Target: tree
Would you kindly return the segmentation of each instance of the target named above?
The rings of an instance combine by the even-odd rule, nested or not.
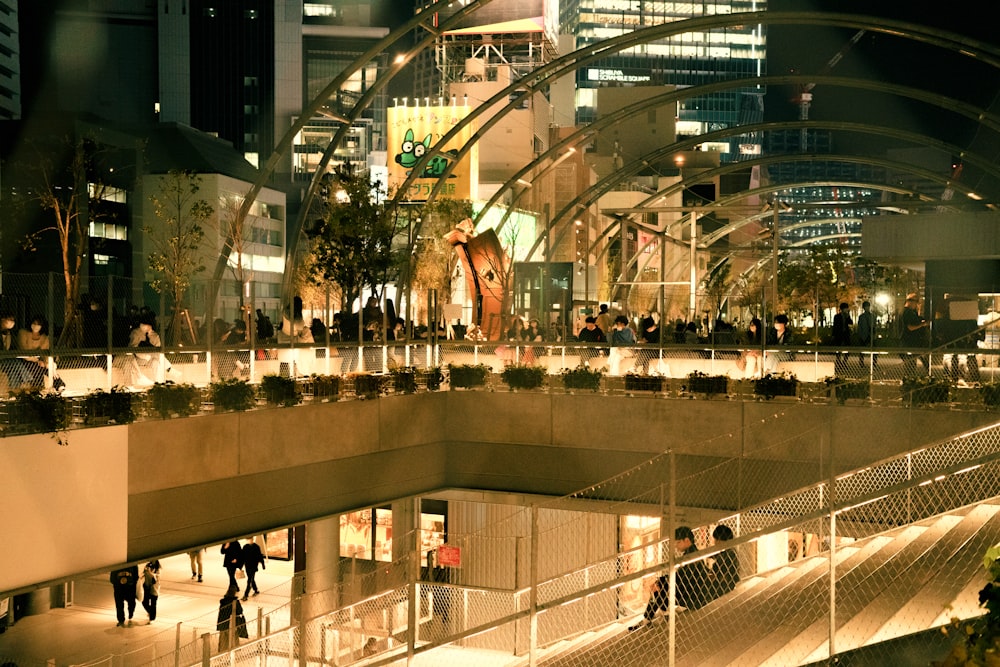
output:
[[[168,332],[168,340],[174,345],[181,343],[183,330],[182,316],[186,316],[183,301],[194,275],[205,270],[201,249],[205,234],[204,226],[212,220],[215,210],[206,200],[198,197],[201,186],[201,177],[191,172],[180,170],[172,170],[160,180],[158,192],[150,196],[154,214],[159,224],[143,226],[143,230],[153,249],[148,255],[148,266],[153,275],[151,286],[158,292],[171,298],[173,314]]]
[[[382,203],[387,193],[381,183],[371,184],[368,173],[356,174],[341,172],[331,178],[322,193],[323,197],[318,219],[305,231],[311,240],[312,264],[312,280],[319,284],[329,281],[340,286],[343,308],[348,308],[368,288],[372,296],[379,298],[381,287],[387,282],[398,265],[393,243],[406,225],[401,224],[395,207],[387,207]]]
[[[248,219],[248,212],[245,203],[247,195],[239,195],[233,194],[224,197],[220,200],[218,222],[220,237],[225,240],[229,258],[228,267],[239,286],[239,301],[241,315],[247,320],[249,332],[251,322],[244,299],[244,286],[253,279],[253,272],[244,262],[249,244],[252,240],[252,225]]]
[[[733,282],[730,278],[732,263],[728,260],[716,267],[714,271],[704,280],[704,287],[706,296],[712,309],[712,325],[714,329],[714,322],[721,318],[723,306],[733,286]]]
[[[463,220],[471,218],[473,214],[471,201],[440,198],[421,210],[421,222],[418,229],[419,236],[413,240],[413,270],[411,284],[412,290],[425,293],[430,290],[436,290],[442,300],[449,300],[452,290],[452,281],[457,260],[453,246],[445,240],[445,235]]]
[[[21,196],[38,203],[43,210],[52,214],[52,224],[29,234],[25,240],[25,248],[33,252],[41,236],[54,232],[58,240],[65,292],[63,307],[63,327],[56,344],[61,347],[78,345],[82,339],[82,323],[78,309],[83,259],[88,249],[88,224],[101,216],[100,202],[105,199],[111,187],[102,176],[111,172],[101,165],[107,154],[103,147],[90,136],[65,137],[54,144],[44,145],[35,144],[35,161],[23,167],[27,175],[27,186]]]

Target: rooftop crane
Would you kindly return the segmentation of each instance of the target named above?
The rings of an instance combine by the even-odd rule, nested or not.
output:
[[[812,97],[812,91],[817,83],[806,83],[798,86],[792,102],[799,106],[799,120],[808,120]],[[855,33],[841,49],[832,57],[818,73],[818,75],[828,74],[843,58],[852,47],[859,41],[866,31],[862,29]],[[807,130],[803,127],[801,135],[801,151],[806,153],[807,145]]]

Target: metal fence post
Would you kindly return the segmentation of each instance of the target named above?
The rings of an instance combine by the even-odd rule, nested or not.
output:
[[[201,636],[202,642],[202,667],[210,667],[211,659],[211,633],[205,633]]]
[[[529,667],[535,667],[537,662],[538,625],[537,608],[538,564],[539,554],[539,512],[537,504],[532,504],[531,511],[530,575],[529,602],[529,616],[530,620],[529,631]]]

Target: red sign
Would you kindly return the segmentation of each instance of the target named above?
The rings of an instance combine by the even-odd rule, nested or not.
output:
[[[461,567],[461,548],[457,546],[440,545],[437,550],[437,565],[447,567]]]

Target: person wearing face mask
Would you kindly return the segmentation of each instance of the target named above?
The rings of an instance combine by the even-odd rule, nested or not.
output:
[[[5,357],[0,358],[0,372],[6,377],[7,387],[11,389],[17,389],[28,380],[26,366],[22,360],[15,357]],[[3,312],[0,316],[0,353],[13,351],[18,349],[18,338],[14,315],[9,312]]]
[[[46,351],[50,349],[50,341],[45,318],[37,314],[31,321],[28,329],[22,329],[18,332],[17,343],[17,349],[24,351]],[[39,356],[22,358],[25,372],[24,384],[31,388],[43,388],[45,377],[48,373],[47,360]]]

